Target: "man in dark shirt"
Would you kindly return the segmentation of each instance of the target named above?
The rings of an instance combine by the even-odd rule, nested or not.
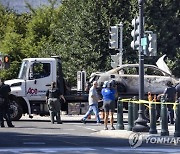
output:
[[[176,84],[176,88],[177,98],[180,102],[180,82],[177,86]]]
[[[52,82],[51,87],[46,93],[46,102],[48,103],[48,107],[50,115],[51,123],[54,124],[54,117],[55,115],[58,124],[61,124],[62,123],[60,115],[61,106],[60,99],[61,97],[64,101],[65,103],[65,99],[64,96],[63,96],[58,88],[56,88],[56,83],[54,82]]]
[[[10,118],[10,115],[9,106],[10,108],[9,104],[10,106],[9,101],[9,95],[11,91],[10,86],[5,84],[4,85],[4,81],[5,80],[1,79],[0,84],[0,97],[3,98],[3,103],[0,107],[0,123],[1,127],[5,127],[4,124],[4,119],[2,118],[5,118],[7,122],[8,127],[14,127]]]
[[[166,88],[163,94],[164,94],[166,101],[167,102],[174,103],[175,101],[176,95],[176,91],[175,86],[174,88],[172,82],[168,81],[167,84],[168,87]],[[169,104],[167,105],[169,114],[167,115],[169,115],[170,123],[173,124],[174,124],[174,115],[173,104]]]

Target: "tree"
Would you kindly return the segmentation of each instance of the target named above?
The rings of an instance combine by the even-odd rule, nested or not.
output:
[[[51,30],[56,22],[56,11],[53,6],[51,7],[47,7],[40,8],[36,10],[35,9],[31,15],[31,19],[29,23],[27,23],[27,29],[26,36],[24,40],[23,49],[26,56],[27,57],[37,57],[41,56],[44,51],[43,51],[46,47],[47,42],[52,41],[50,40],[54,38],[51,37]]]
[[[20,63],[17,61],[21,61],[24,56],[23,52],[22,51],[22,42],[24,35],[23,36],[25,29],[25,22],[24,17],[26,16],[17,16],[12,12],[3,10],[3,8],[1,8],[0,15],[2,17],[2,21],[1,19],[0,23],[2,26],[0,32],[1,36],[0,43],[0,50],[2,53],[2,55],[8,55],[10,56],[11,66],[11,71],[1,71],[1,76],[8,79],[17,77],[18,72],[14,70],[16,70],[20,67]],[[21,23],[23,24],[20,24]]]
[[[177,0],[160,0],[152,1],[154,0],[150,0],[145,3],[145,8],[146,26],[147,24],[146,29],[151,30],[155,33],[157,34],[158,55],[161,56],[165,54],[166,54],[169,60],[168,61],[169,66],[175,76],[180,76],[180,72],[176,70],[180,70],[180,67],[177,65],[179,60],[175,57],[178,57],[179,53],[180,36],[179,35],[180,31],[179,28],[180,22],[179,18],[180,16],[179,5],[179,1]]]
[[[110,69],[110,54],[114,54],[118,52],[108,48],[109,38],[109,27],[123,22],[123,63],[134,63],[138,62],[138,52],[131,50],[130,43],[132,39],[131,34],[132,29],[131,22],[134,17],[138,15],[138,0],[118,0],[110,0],[106,1],[102,0],[90,0],[86,1],[82,0],[62,0],[62,4],[58,7],[55,8],[56,0],[49,0],[51,5],[35,9],[28,5],[31,11],[31,14],[26,14],[18,15],[11,11],[7,10],[0,6],[0,15],[1,19],[0,24],[0,50],[7,54],[11,55],[12,61],[20,61],[25,57],[49,57],[52,55],[57,55],[61,56],[63,64],[63,70],[67,80],[74,86],[76,83],[76,72],[79,70],[86,70],[88,75],[87,76],[96,71],[106,71]],[[150,30],[158,34],[158,56],[150,59],[145,57],[145,63],[154,63],[158,57],[166,53],[168,57],[168,64],[171,68],[176,76],[180,76],[179,69],[180,69],[179,62],[179,21],[179,4],[178,0],[150,0],[145,2],[144,8],[145,22],[145,30]]]
[[[109,40],[109,29],[110,25],[117,24],[121,21],[125,20],[126,16],[128,18],[129,7],[128,6],[128,2],[122,0],[118,2],[114,0],[110,1],[106,1],[100,0],[101,1],[92,0],[86,1],[82,0],[78,1],[74,0],[68,1],[62,1],[62,16],[60,17],[60,21],[58,29],[54,33],[55,39],[58,43],[59,53],[63,60],[63,64],[66,76],[70,78],[71,82],[75,83],[76,77],[76,72],[79,70],[85,69],[89,76],[91,72],[100,71],[104,71],[110,69],[110,51],[108,46]],[[119,10],[120,6],[124,9]],[[115,2],[114,9],[113,6],[114,1]],[[117,19],[121,16],[121,19]],[[121,12],[120,15],[117,14]]]

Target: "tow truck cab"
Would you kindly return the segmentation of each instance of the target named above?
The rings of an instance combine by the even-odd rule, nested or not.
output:
[[[12,120],[19,120],[23,114],[27,113],[32,117],[31,113],[32,114],[46,115],[49,114],[46,102],[45,101],[45,96],[46,92],[50,87],[51,83],[54,81],[56,82],[58,87],[65,96],[66,100],[67,98],[67,102],[70,101],[85,101],[87,100],[87,96],[82,97],[82,96],[77,95],[77,93],[71,94],[71,92],[67,92],[67,90],[63,76],[61,59],[59,57],[56,56],[49,58],[29,58],[23,59],[19,73],[18,78],[16,79],[8,80],[4,83],[10,85],[11,89],[11,95],[10,99],[12,112],[11,115]],[[63,108],[67,108],[67,104],[66,103],[62,103],[65,107]],[[65,94],[70,94],[68,95]]]

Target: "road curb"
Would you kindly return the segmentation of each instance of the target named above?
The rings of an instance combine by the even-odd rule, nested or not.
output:
[[[125,130],[102,130],[96,133],[99,135],[104,136],[117,138],[121,138],[128,139],[129,137],[133,132]]]

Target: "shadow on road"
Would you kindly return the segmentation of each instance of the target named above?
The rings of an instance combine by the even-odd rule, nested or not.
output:
[[[114,147],[127,146],[128,144],[128,140],[126,139],[120,139],[105,137],[84,136],[80,136],[61,134],[29,134],[10,132],[7,133],[1,132],[0,135],[1,140],[0,145],[0,147],[70,147],[74,146],[81,147],[110,147],[108,146]]]

